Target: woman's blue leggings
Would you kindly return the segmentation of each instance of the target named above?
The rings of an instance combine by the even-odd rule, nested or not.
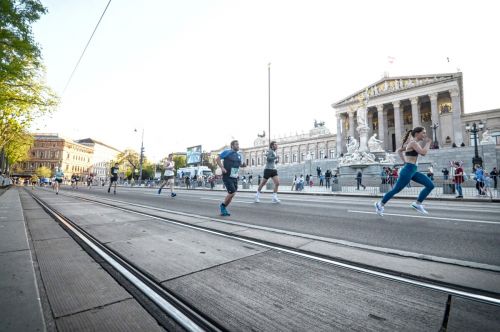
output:
[[[423,202],[425,199],[434,188],[434,185],[430,179],[425,175],[417,171],[417,166],[414,164],[408,163],[407,162],[401,170],[397,181],[392,190],[386,193],[383,197],[381,202],[384,204],[388,202],[394,195],[398,193],[407,186],[410,182],[412,180],[416,182],[425,186],[420,193],[417,199],[418,202]]]

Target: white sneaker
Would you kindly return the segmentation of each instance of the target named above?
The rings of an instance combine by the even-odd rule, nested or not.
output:
[[[255,203],[259,203],[260,201],[260,195],[256,194],[254,201]]]
[[[280,203],[280,199],[279,201],[278,197],[273,197],[272,199],[272,203]]]
[[[424,208],[422,204],[420,204],[412,203],[411,206],[413,208],[418,212],[425,215],[428,215],[428,213]]]
[[[376,212],[379,216],[383,216],[384,211],[384,207],[378,202],[376,202],[375,201],[374,206],[376,210]]]

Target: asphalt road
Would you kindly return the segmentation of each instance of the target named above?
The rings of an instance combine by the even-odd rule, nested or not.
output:
[[[168,189],[159,196],[154,189],[134,188],[118,188],[117,195],[109,194],[101,187],[94,187],[90,190],[80,187],[77,192],[97,197],[105,197],[145,205],[211,217],[228,219],[235,222],[239,222],[349,242],[353,245],[372,246],[376,251],[398,250],[408,252],[414,255],[429,255],[434,257],[470,263],[494,265],[500,269],[500,204],[487,202],[427,201],[425,205],[430,214],[422,216],[409,207],[411,200],[394,199],[386,206],[384,218],[375,214],[373,206],[374,198],[280,194],[281,204],[271,204],[271,195],[267,193],[261,194],[261,203],[253,203],[254,193],[239,192],[228,209],[232,212],[230,217],[220,217],[218,207],[225,195],[223,191],[179,190],[177,198],[171,199]],[[62,188],[70,194],[72,189]]]

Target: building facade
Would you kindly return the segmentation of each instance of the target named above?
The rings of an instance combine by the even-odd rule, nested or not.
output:
[[[345,142],[348,137],[357,137],[356,126],[357,109],[362,105],[368,109],[368,125],[371,131],[370,135],[377,134],[379,139],[384,141],[383,148],[387,151],[395,151],[401,144],[401,139],[406,130],[419,126],[423,126],[429,134],[435,137],[434,141],[441,147],[460,146],[464,141],[465,126],[463,120],[464,114],[462,73],[394,77],[385,77],[380,80],[332,105],[335,110],[337,121],[337,133],[340,133],[337,142],[337,151],[345,151]]]
[[[330,131],[323,122],[319,123],[315,121],[314,127],[308,133],[293,135],[295,136],[273,138],[272,141],[276,141],[278,145],[277,154],[281,165],[285,165],[301,163],[307,160],[324,159],[335,158],[336,154],[336,135],[330,133]],[[245,160],[245,162],[250,169],[255,168],[260,168],[266,164],[265,154],[268,149],[269,140],[264,137],[258,137],[254,142],[254,146],[249,148],[240,148]]]
[[[57,134],[47,133],[34,134],[34,142],[32,147],[29,152],[29,159],[13,166],[13,176],[29,177],[34,174],[37,168],[44,166],[54,171],[56,167],[61,167],[67,179],[74,174],[82,176],[89,174],[91,171],[93,151],[92,147],[86,146],[61,137]]]
[[[92,165],[90,171],[94,175],[95,179],[104,180],[109,177],[110,167],[111,169],[111,163],[117,159],[117,155],[121,152],[117,149],[96,140],[91,138],[86,138],[75,141],[78,143],[89,147],[93,149],[93,152],[91,160]]]

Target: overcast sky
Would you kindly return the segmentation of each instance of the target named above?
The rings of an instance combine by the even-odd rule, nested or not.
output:
[[[443,73],[462,71],[464,76],[465,113],[499,108],[500,48],[498,41],[498,15],[500,8],[496,1],[385,1],[203,0],[113,0],[64,95],[64,87],[108,0],[62,1],[42,1],[49,11],[34,27],[35,36],[43,50],[48,84],[63,98],[57,112],[34,127],[41,132],[55,132],[72,139],[91,137],[121,149],[129,147],[139,150],[141,138],[133,129],[144,130],[144,143],[147,157],[155,161],[173,151],[185,151],[186,147],[201,144],[206,151],[219,148],[234,138],[239,139],[241,148],[251,146],[257,134],[268,128],[268,63],[271,63],[271,136],[309,131],[315,119],[325,121],[328,128],[335,132],[336,122],[331,104],[380,79],[387,70],[391,76]],[[395,57],[394,63],[389,65],[388,56]]]

